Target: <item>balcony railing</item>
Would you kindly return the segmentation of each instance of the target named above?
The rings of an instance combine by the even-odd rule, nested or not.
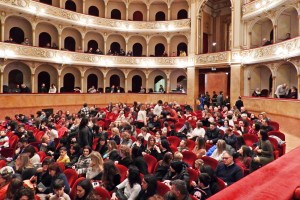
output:
[[[295,2],[297,1],[295,0],[256,0],[242,6],[243,17],[243,20],[247,20],[251,18],[259,15],[270,10],[279,6],[285,3],[289,2],[288,4]]]
[[[102,29],[114,31],[133,32],[137,32],[141,33],[148,32],[167,32],[190,31],[190,26],[191,20],[187,19],[167,21],[152,22],[130,21],[101,18],[74,12],[37,2],[28,0],[0,0],[0,6],[16,9],[19,11],[30,13],[36,15],[40,18],[51,19],[55,19],[56,21],[67,22],[79,26]]]

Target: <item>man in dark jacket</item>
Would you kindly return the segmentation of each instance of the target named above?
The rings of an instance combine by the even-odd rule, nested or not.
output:
[[[219,129],[217,128],[215,123],[213,121],[211,124],[210,122],[210,126],[206,131],[206,137],[207,141],[206,142],[210,144],[217,144],[215,143],[219,140],[217,139],[222,139],[222,134],[221,134]]]

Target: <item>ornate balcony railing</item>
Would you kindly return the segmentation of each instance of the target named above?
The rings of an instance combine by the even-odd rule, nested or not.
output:
[[[243,20],[246,20],[259,15],[263,13],[271,10],[283,4],[290,4],[295,2],[298,0],[256,0],[249,3],[243,5],[242,8],[243,16]]]
[[[57,21],[66,22],[80,26],[89,26],[87,27],[102,29],[114,31],[135,32],[141,32],[139,33],[148,32],[167,32],[190,31],[190,26],[191,20],[187,19],[167,21],[151,22],[143,22],[118,20],[96,17],[75,12],[64,9],[59,8],[41,3],[29,0],[0,0],[0,6],[2,6],[16,9],[20,11],[30,13],[36,15],[40,18],[54,19]]]
[[[232,52],[232,58],[231,62],[239,62],[243,64],[250,64],[266,62],[280,60],[289,60],[289,59],[300,55],[300,37],[298,37],[289,40],[271,45],[261,47],[247,50],[245,50],[238,52]]]

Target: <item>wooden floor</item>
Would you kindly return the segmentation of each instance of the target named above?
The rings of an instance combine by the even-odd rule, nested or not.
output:
[[[284,117],[276,115],[268,115],[269,118],[271,118],[271,120],[278,122],[280,125],[280,131],[284,133],[285,133],[286,137],[287,148],[286,151],[288,152],[297,147],[300,146],[300,121],[299,119]]]

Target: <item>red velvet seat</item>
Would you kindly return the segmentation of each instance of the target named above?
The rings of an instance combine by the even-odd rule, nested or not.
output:
[[[170,136],[166,139],[169,141],[170,145],[170,146],[177,147],[179,146],[180,140],[178,137],[174,136]]]
[[[45,133],[44,131],[39,131],[36,135],[35,137],[37,142],[41,142],[41,140]]]
[[[157,181],[157,186],[156,193],[160,195],[160,196],[164,196],[166,193],[170,191],[170,188],[165,184],[159,181]]]
[[[0,169],[6,166],[6,161],[4,160],[0,160]]]
[[[177,132],[184,126],[184,123],[176,123],[175,126],[176,133]]]
[[[61,172],[64,172],[65,171],[65,167],[64,163],[60,162],[55,162],[59,165]]]
[[[145,153],[144,158],[148,166],[148,172],[150,173],[154,173],[154,170],[157,163],[157,159],[153,156],[148,154],[146,154]]]
[[[71,191],[69,195],[71,199],[75,199],[76,197],[77,188],[78,182],[79,184],[82,180],[86,180],[85,179],[84,177],[79,177],[75,182],[71,188]]]
[[[248,134],[243,134],[242,136],[247,146],[252,147],[253,147],[253,144],[258,142],[258,137],[256,135]]]
[[[204,163],[211,166],[213,170],[215,170],[218,164],[218,161],[212,158],[207,156],[204,156],[200,158],[204,161]]]
[[[116,166],[119,170],[120,174],[121,177],[120,182],[122,182],[127,178],[127,174],[128,168],[122,165],[118,164],[116,164]]]
[[[64,173],[66,176],[70,187],[72,188],[73,185],[78,177],[78,176],[77,172],[73,169],[66,169],[64,172]]]
[[[41,151],[38,151],[37,153],[40,157],[41,162],[43,160],[45,160],[43,159],[47,156],[45,152]]]
[[[195,141],[188,139],[187,140],[187,146],[191,152],[194,148],[195,146]]]
[[[11,157],[15,156],[14,155],[14,148],[2,148],[0,152],[0,155],[6,158]]]
[[[279,127],[280,128],[278,123],[274,121],[269,121],[268,124],[269,126],[273,127],[274,131],[279,131]]]
[[[64,127],[62,127],[56,130],[58,130],[58,138],[60,138],[64,136],[68,131],[68,128]]]
[[[109,200],[111,199],[111,195],[110,194],[105,188],[99,186],[94,188],[97,195],[99,195],[101,198],[101,200]]]
[[[268,134],[269,136],[272,135],[276,136],[282,140],[283,141],[285,141],[285,134],[279,131],[269,131]],[[279,146],[280,156],[284,155],[286,152],[286,143],[285,143],[283,144],[282,144]]]
[[[273,147],[273,151],[274,159],[280,158],[279,157],[279,152],[278,141],[276,139],[269,137],[269,141],[270,141]]]
[[[191,200],[199,200],[197,198],[192,195],[190,195]]]
[[[9,140],[9,147],[15,149],[19,140],[18,136],[14,135],[10,137]]]
[[[186,169],[188,170],[188,173],[190,177],[190,184],[192,181],[196,181],[198,178],[199,174],[197,170],[190,168]]]
[[[219,188],[220,191],[226,188],[227,187],[225,183],[222,179],[218,178],[217,179],[217,180]]]
[[[182,153],[183,157],[183,161],[190,165],[192,168],[194,165],[194,163],[197,158],[196,154],[190,151],[183,151]]]
[[[94,138],[93,140],[92,149],[95,150],[96,150],[96,149],[98,142],[99,138]]]

